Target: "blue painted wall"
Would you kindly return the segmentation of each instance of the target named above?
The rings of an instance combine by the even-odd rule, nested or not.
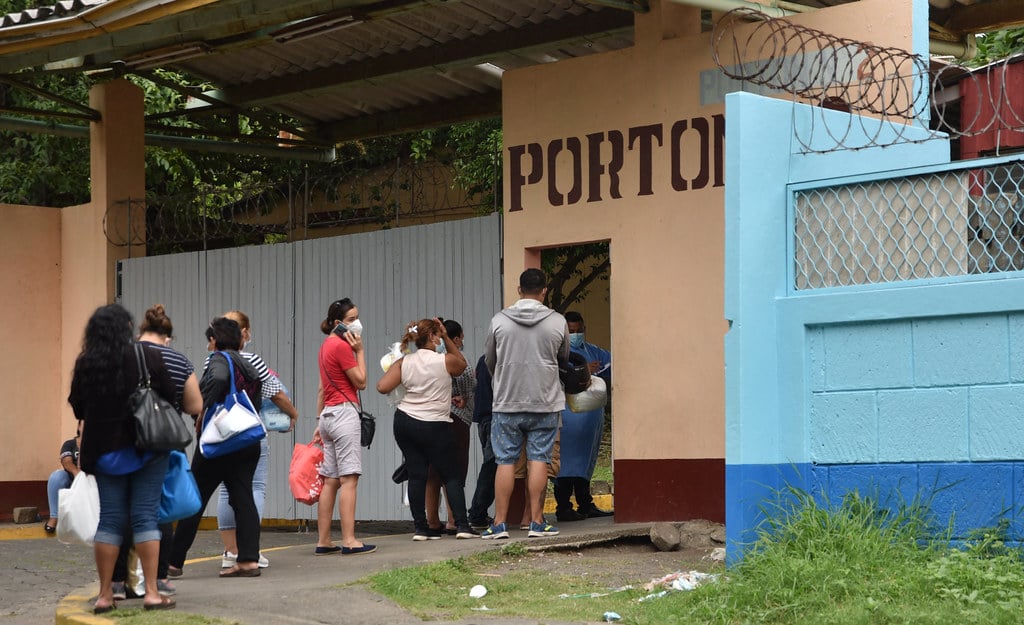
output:
[[[725,311],[731,327],[726,337],[726,511],[729,558],[734,561],[753,537],[764,503],[786,485],[799,487],[836,503],[850,490],[876,495],[891,505],[918,500],[929,503],[939,525],[951,522],[956,538],[1007,517],[1017,533],[1024,495],[1024,407],[1024,279],[1017,273],[802,291],[792,290],[790,198],[794,190],[846,181],[887,178],[948,169],[948,143],[940,140],[820,154],[795,154],[790,139],[804,124],[819,123],[823,116],[844,114],[737,92],[726,98],[726,272]],[[866,133],[876,132],[870,120],[862,120]]]

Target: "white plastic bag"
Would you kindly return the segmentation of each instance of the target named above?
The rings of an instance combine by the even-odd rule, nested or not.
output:
[[[604,380],[597,376],[591,376],[590,386],[585,390],[579,393],[566,396],[567,403],[571,411],[576,413],[587,412],[603,408],[607,402],[608,397],[606,384]]]
[[[60,489],[58,496],[58,515],[57,538],[61,543],[93,545],[99,521],[100,507],[98,489],[95,477],[80,471],[75,477],[69,489]]]
[[[380,360],[380,365],[385,374],[392,364],[404,356],[405,354],[402,349],[402,343],[396,342],[391,345],[389,350]],[[404,385],[400,384],[387,395],[387,401],[389,405],[395,406],[403,399],[406,392]]]

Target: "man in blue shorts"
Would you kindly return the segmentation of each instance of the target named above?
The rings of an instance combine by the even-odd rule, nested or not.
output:
[[[548,524],[543,517],[543,496],[547,481],[547,471],[559,425],[559,414],[565,405],[565,396],[559,379],[558,358],[568,358],[570,347],[566,318],[542,304],[547,291],[545,274],[539,269],[528,269],[520,275],[519,292],[521,299],[492,317],[484,350],[485,364],[492,375],[493,409],[491,440],[497,466],[495,477],[495,522],[480,535],[485,539],[509,538],[506,523],[510,498],[514,485],[514,465],[525,445],[528,464],[527,483],[527,501],[532,515],[528,537],[553,536],[559,534],[557,528]]]

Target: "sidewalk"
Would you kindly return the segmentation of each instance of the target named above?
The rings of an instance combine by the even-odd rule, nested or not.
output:
[[[510,540],[485,541],[480,539],[460,540],[449,537],[435,541],[413,542],[410,534],[360,535],[361,540],[378,546],[378,551],[370,554],[349,556],[313,556],[316,534],[265,531],[262,551],[272,562],[259,578],[219,579],[220,558],[207,556],[219,540],[215,532],[201,532],[192,553],[200,557],[187,561],[183,577],[173,581],[177,588],[177,611],[231,619],[243,625],[302,624],[344,622],[348,625],[395,624],[421,625],[423,621],[386,599],[352,583],[375,572],[454,558],[519,542],[538,550],[609,542],[626,536],[649,535],[650,524],[614,524],[608,517],[560,525],[561,534],[555,538],[528,539],[525,532],[514,530]],[[67,595],[56,609],[57,625],[95,625],[114,621],[92,615],[90,606],[99,586],[94,583],[79,588]],[[457,625],[485,622],[489,625],[537,625],[537,619],[501,618],[482,615],[475,619],[452,621]],[[141,599],[122,602],[125,608],[141,607]],[[549,625],[559,625],[558,621],[544,620]]]

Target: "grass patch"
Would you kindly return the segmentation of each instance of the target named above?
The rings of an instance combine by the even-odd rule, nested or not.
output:
[[[603,611],[616,611],[626,624],[642,625],[695,623],[728,625],[814,623],[818,625],[948,625],[952,623],[1007,624],[1020,622],[1024,606],[1024,569],[1020,552],[1005,545],[1005,525],[982,532],[962,545],[950,547],[946,532],[935,526],[923,506],[904,505],[893,511],[879,506],[872,500],[852,493],[836,506],[821,505],[806,493],[786,490],[742,562],[728,571],[718,582],[644,602],[637,601],[648,592],[634,589],[597,598],[562,599],[558,597],[609,591],[586,579],[517,567],[497,577],[481,577],[479,573],[495,569],[503,560],[535,557],[512,551],[518,545],[468,558],[378,574],[369,579],[370,586],[423,618],[465,618],[482,604],[492,609],[487,615],[559,620],[600,620]],[[481,601],[468,598],[468,589],[481,582],[490,592]]]
[[[390,570],[369,577],[370,588],[392,599],[417,616],[428,620],[465,618],[472,615],[504,616],[575,621],[598,621],[603,608],[599,605],[616,603],[613,599],[602,602],[598,599],[563,599],[558,595],[584,595],[607,592],[600,584],[576,576],[532,570],[509,571],[499,577],[479,575],[483,571],[489,570],[509,560],[532,557],[516,542],[502,549],[418,567]],[[488,594],[482,599],[469,598],[469,589],[480,583],[488,589]],[[473,610],[484,606],[489,609],[484,612]]]
[[[128,608],[120,607],[112,612],[105,614],[103,618],[109,618],[122,625],[240,625],[239,621],[205,616],[176,610],[162,611],[146,611],[141,606],[136,608]]]

